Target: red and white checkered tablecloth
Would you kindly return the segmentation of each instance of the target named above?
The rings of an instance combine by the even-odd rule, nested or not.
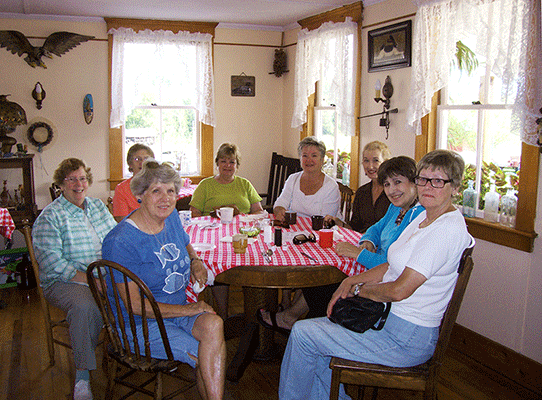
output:
[[[179,193],[177,199],[179,199],[187,197],[192,196],[197,186],[198,185],[190,185],[186,187],[182,186]]]
[[[296,225],[291,225],[289,229],[282,228],[283,234],[283,245],[276,248],[263,242],[263,232],[256,236],[256,241],[248,246],[245,254],[235,254],[231,242],[221,242],[220,239],[239,233],[239,227],[250,223],[239,222],[240,216],[236,216],[231,224],[219,224],[215,227],[207,227],[201,222],[218,222],[219,220],[208,217],[193,218],[193,224],[187,227],[186,231],[190,236],[192,244],[210,244],[214,246],[211,250],[197,252],[205,264],[209,268],[217,275],[233,267],[251,265],[296,266],[325,265],[333,265],[348,275],[358,274],[364,271],[364,267],[351,258],[339,256],[330,248],[321,248],[318,242],[318,233],[312,230],[310,218],[298,217]],[[347,241],[357,245],[362,235],[355,231],[339,227],[337,231],[340,236],[339,241]],[[294,245],[291,240],[296,232],[304,232],[308,233],[314,232],[317,239],[316,243],[308,242],[298,245]],[[273,253],[270,264],[264,258],[262,253],[271,247],[273,247]],[[187,290],[188,299],[193,301],[197,298],[193,293],[190,286]],[[303,255],[303,251],[315,260],[312,260]]]
[[[0,234],[5,237],[9,239],[11,239],[13,231],[15,230],[15,225],[13,220],[8,210],[4,208],[0,208]]]

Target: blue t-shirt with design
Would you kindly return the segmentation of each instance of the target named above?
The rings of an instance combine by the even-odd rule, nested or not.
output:
[[[189,236],[184,230],[175,210],[165,221],[165,227],[161,232],[155,235],[151,235],[143,232],[126,219],[117,225],[104,239],[102,249],[102,257],[107,260],[113,261],[125,267],[134,273],[145,282],[153,294],[157,302],[172,304],[186,304],[186,295],[185,291],[190,279],[190,260],[186,247],[190,241]],[[120,282],[121,276],[116,272],[115,277],[116,281]]]

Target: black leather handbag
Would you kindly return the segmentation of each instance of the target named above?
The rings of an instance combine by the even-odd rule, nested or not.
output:
[[[381,330],[385,323],[391,307],[391,302],[384,303],[374,301],[363,297],[353,296],[355,297],[340,298],[334,305],[331,315],[329,319],[333,322],[355,332],[362,333],[370,329],[377,330]]]

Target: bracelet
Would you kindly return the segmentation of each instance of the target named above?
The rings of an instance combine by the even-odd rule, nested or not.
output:
[[[193,262],[197,260],[202,261],[202,259],[197,257],[193,257],[195,258],[191,258],[190,260],[190,264],[191,266]]]

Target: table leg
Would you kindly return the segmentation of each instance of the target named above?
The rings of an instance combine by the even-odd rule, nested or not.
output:
[[[256,316],[256,312],[261,308],[276,311],[278,307],[278,289],[259,288],[251,287],[243,287],[244,303],[244,309],[246,318],[249,323],[254,322],[259,325]],[[274,355],[273,348],[273,331],[261,328],[263,329],[259,329],[259,347],[257,348],[253,358],[256,360],[263,361],[271,359]]]

